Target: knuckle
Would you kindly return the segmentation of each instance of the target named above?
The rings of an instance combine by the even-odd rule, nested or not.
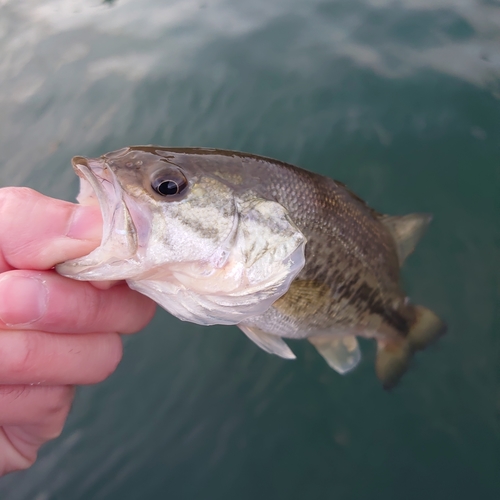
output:
[[[115,372],[122,358],[123,354],[123,347],[120,336],[117,334],[108,334],[108,339],[109,345],[107,349],[107,354],[106,358],[102,361],[101,368],[97,374],[96,372],[96,383],[102,382]]]
[[[35,194],[39,194],[31,188],[23,187],[5,187],[0,189],[0,211],[6,206],[12,203],[16,204],[20,201],[22,201],[29,197],[33,196]]]
[[[74,285],[76,293],[69,294],[64,304],[59,304],[58,315],[58,320],[68,318],[68,311],[71,311],[71,317],[72,327],[75,331],[88,332],[106,332],[113,326],[107,317],[111,314],[107,294],[95,288],[90,283],[82,282]]]
[[[156,303],[147,297],[131,289],[125,284],[114,288],[116,303],[119,305],[116,309],[126,302],[129,306],[123,315],[124,320],[121,321],[120,333],[127,334],[134,333],[143,329],[152,319],[156,311]]]
[[[7,187],[5,188],[0,188],[0,220],[8,221],[12,218],[7,216],[17,212],[19,205],[25,203],[27,199],[29,199],[40,194],[30,188],[24,187]]]
[[[25,251],[25,245],[19,244],[17,236],[19,231],[18,222],[15,218],[21,213],[26,212],[26,207],[33,207],[41,195],[32,189],[24,187],[8,187],[0,189],[0,249],[6,262],[16,268],[14,264],[18,255],[22,255]]]
[[[0,388],[0,398],[4,404],[8,404],[18,400],[24,399],[29,395],[29,391],[27,385],[2,385]]]
[[[52,417],[61,416],[65,419],[70,409],[73,398],[74,391],[72,387],[68,386],[54,386],[47,388],[50,390],[51,396],[46,409],[48,415]]]
[[[19,377],[22,381],[28,377],[36,376],[36,361],[39,348],[39,335],[35,332],[32,333],[22,332],[17,333],[7,356],[2,361],[9,375],[15,377]]]
[[[18,471],[25,470],[29,468],[35,463],[36,459],[37,458],[27,457],[22,456],[24,455],[19,454],[18,459],[15,463],[11,469],[12,473],[14,471]]]
[[[13,472],[25,470],[29,468],[35,463],[36,457],[25,457],[20,453],[14,451],[11,455],[15,456],[11,456],[9,461],[1,464],[0,469],[0,477],[5,475]]]
[[[154,316],[156,311],[156,303],[150,299],[146,297],[135,292],[139,295],[133,297],[137,300],[137,305],[140,313],[134,316],[134,322],[131,322],[131,326],[128,332],[132,333],[143,329],[148,325]]]
[[[20,428],[5,427],[0,429],[0,447],[4,450],[0,457],[0,477],[11,472],[27,469],[33,465],[37,457],[37,451],[39,446],[34,446],[27,442],[20,433]]]
[[[50,425],[44,434],[44,440],[49,441],[58,438],[62,433],[67,417],[67,413],[58,413],[51,417]]]
[[[93,322],[100,323],[103,318],[103,313],[106,313],[106,305],[105,296],[102,294],[88,283],[85,283],[81,286],[79,288],[81,295],[78,299],[78,303],[76,309],[75,321],[78,328],[81,329],[85,329],[89,322],[89,317],[93,318]]]
[[[46,402],[44,410],[46,426],[45,425],[44,439],[51,440],[59,437],[63,430],[73,400],[74,390],[72,386],[57,386],[46,388],[50,392],[47,395]]]
[[[46,436],[47,440],[52,440],[58,438],[62,433],[64,429],[67,417],[71,406],[67,406],[64,411],[61,411],[54,416],[51,424],[51,428],[49,432],[48,431]]]

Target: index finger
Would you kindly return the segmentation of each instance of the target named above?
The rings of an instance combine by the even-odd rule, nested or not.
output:
[[[29,188],[1,188],[0,193],[0,272],[12,269],[25,269],[42,270],[49,269],[61,262],[88,254],[99,245],[102,231],[102,219],[98,206],[83,206],[47,197]]]
[[[151,319],[155,311],[155,303],[144,295],[132,290],[124,283],[107,290],[100,290],[88,283],[67,279],[51,271],[14,270],[0,275],[0,334],[6,330],[35,330],[54,333],[82,333],[105,332],[134,333],[144,328]]]

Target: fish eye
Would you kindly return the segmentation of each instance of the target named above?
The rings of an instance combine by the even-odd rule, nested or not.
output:
[[[188,185],[187,180],[184,175],[179,172],[175,172],[158,176],[152,181],[151,185],[154,190],[159,194],[164,197],[177,195],[183,192]]]

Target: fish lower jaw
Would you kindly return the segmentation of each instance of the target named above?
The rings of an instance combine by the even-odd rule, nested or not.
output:
[[[263,314],[281,296],[286,292],[297,271],[286,260],[275,267],[272,273],[263,273],[258,281],[256,274],[249,278],[247,269],[242,263],[229,260],[224,267],[218,268],[211,267],[209,262],[172,263],[146,270],[126,280],[130,287],[150,297],[172,314],[182,320],[204,325],[223,324],[238,324],[250,317]]]
[[[82,281],[96,281],[123,280],[137,275],[140,268],[140,264],[135,255],[130,255],[124,258],[122,257],[118,258],[113,255],[113,253],[98,246],[98,248],[83,258],[70,260],[56,266],[56,271],[63,276]]]

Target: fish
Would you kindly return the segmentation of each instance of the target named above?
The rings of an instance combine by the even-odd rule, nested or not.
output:
[[[151,145],[126,147],[95,158],[79,156],[72,159],[73,168],[80,179],[79,204],[99,204],[103,219],[103,232],[101,244],[88,255],[58,264],[55,269],[62,275],[79,281],[125,280],[131,288],[149,297],[179,319],[202,325],[237,325],[244,334],[266,352],[288,359],[296,357],[284,339],[307,339],[336,373],[345,374],[354,369],[362,359],[358,337],[375,339],[377,346],[375,372],[385,389],[394,387],[408,368],[414,355],[445,333],[446,324],[430,309],[411,302],[400,286],[400,269],[424,233],[432,217],[422,213],[392,216],[377,212],[340,182],[281,161],[248,153],[206,148],[171,148]]]

